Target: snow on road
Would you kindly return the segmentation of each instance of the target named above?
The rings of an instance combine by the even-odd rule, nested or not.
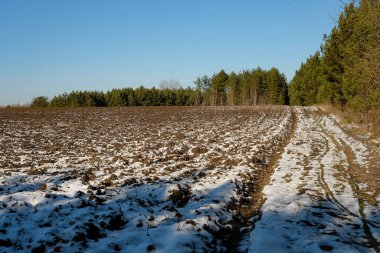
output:
[[[261,209],[261,215],[250,235],[248,248],[248,252],[253,253],[290,252],[294,253],[303,252],[332,252],[336,253],[359,252],[375,252],[374,246],[379,238],[380,221],[378,216],[365,217],[369,212],[361,209],[348,172],[350,164],[344,151],[344,145],[350,147],[355,155],[354,162],[363,167],[363,174],[365,171],[367,150],[364,145],[345,134],[336,123],[334,119],[318,112],[318,108],[296,108],[298,120],[295,134],[285,149],[271,178],[270,184],[265,187],[263,191],[266,200]],[[370,209],[374,214],[379,213],[378,207],[367,205],[366,209]]]

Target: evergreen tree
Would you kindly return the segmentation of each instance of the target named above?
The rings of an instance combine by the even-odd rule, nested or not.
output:
[[[272,69],[268,71],[266,75],[267,87],[267,99],[270,104],[286,104],[288,99],[287,96],[287,85],[285,76],[279,72],[277,68],[272,68]]]
[[[307,59],[306,63],[301,64],[301,68],[297,71],[294,77],[289,86],[290,104],[295,105],[311,105],[316,103],[319,99],[321,100],[329,94],[324,94],[323,86],[324,82],[323,75],[323,71],[321,65],[321,60],[320,53],[318,52],[311,56]]]
[[[222,70],[216,74],[215,73],[211,79],[211,91],[212,101],[211,105],[213,106],[220,105],[225,105],[226,103],[226,86],[228,78],[228,76],[224,70]]]
[[[380,108],[380,10],[380,0],[363,0],[355,4],[352,2],[345,6],[344,10],[340,16],[337,25],[325,39],[320,56],[313,56],[306,61],[296,73],[290,85],[289,90],[292,104],[308,105],[317,102],[323,102],[327,101],[335,104],[342,108],[352,108],[360,112],[366,112],[372,109]]]
[[[226,84],[227,90],[227,105],[231,105],[233,106],[238,104],[238,99],[240,90],[239,87],[239,80],[238,76],[235,72],[231,72],[229,76]]]

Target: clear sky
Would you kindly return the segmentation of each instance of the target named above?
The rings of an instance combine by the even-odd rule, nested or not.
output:
[[[192,85],[196,77],[204,74],[211,75],[223,68],[228,72],[249,69],[259,66],[263,68],[277,67],[290,80],[301,63],[311,54],[318,50],[323,40],[323,34],[329,33],[335,23],[342,8],[342,3],[338,0],[154,0],[56,0],[0,0],[0,105],[29,102],[34,96],[43,95],[50,97],[57,94],[74,90],[107,90],[120,87],[157,86],[162,79],[177,79],[184,86]]]

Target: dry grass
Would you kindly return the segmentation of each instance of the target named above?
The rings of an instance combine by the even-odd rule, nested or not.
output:
[[[380,109],[376,109],[368,111],[368,113],[358,113],[350,109],[343,111],[331,104],[321,104],[320,107],[324,108],[325,111],[336,115],[340,118],[342,125],[345,125],[355,123],[356,127],[350,131],[354,134],[362,134],[370,132],[376,137],[379,138],[380,136]]]
[[[380,137],[380,109],[376,109],[378,110],[372,110],[368,112],[368,121],[372,126],[372,132],[373,132],[375,136]]]

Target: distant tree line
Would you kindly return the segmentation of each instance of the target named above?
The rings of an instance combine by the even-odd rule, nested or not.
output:
[[[290,103],[294,105],[309,105],[324,102],[330,102],[344,109],[353,109],[358,112],[367,112],[370,110],[380,108],[380,0],[362,0],[357,2],[352,2],[346,6],[340,16],[336,26],[332,30],[330,34],[324,38],[324,42],[320,51],[309,57],[296,73],[289,86]]]
[[[214,74],[211,78],[206,75],[202,77],[198,77],[195,81],[196,87],[196,105],[209,105],[213,106],[220,105],[253,105],[276,104],[288,104],[288,95],[287,84],[285,75],[281,73],[275,68],[268,70],[262,70],[260,67],[252,70],[245,70],[239,73],[232,72],[228,74],[223,70]]]
[[[166,89],[146,88],[142,86],[135,89],[129,88],[113,89],[104,93],[99,91],[73,91],[69,93],[65,93],[55,96],[49,101],[47,97],[41,96],[34,98],[31,104],[32,107],[80,107],[103,106],[154,106],[169,105],[173,106],[177,105],[180,106],[193,105],[195,92],[190,88]]]
[[[252,105],[275,104],[288,104],[288,95],[286,77],[275,68],[266,71],[259,68],[251,70],[245,70],[237,74],[233,72],[229,74],[222,70],[210,77],[206,75],[197,78],[194,82],[196,86],[195,88],[182,88],[177,81],[170,80],[160,83],[160,89],[154,88],[146,88],[142,86],[135,89],[130,88],[114,89],[106,92],[94,91],[73,91],[69,93],[65,93],[55,96],[50,101],[47,97],[41,96],[34,98],[31,104],[32,107],[74,107],[97,106],[178,106],[201,105],[219,106],[230,105]]]

